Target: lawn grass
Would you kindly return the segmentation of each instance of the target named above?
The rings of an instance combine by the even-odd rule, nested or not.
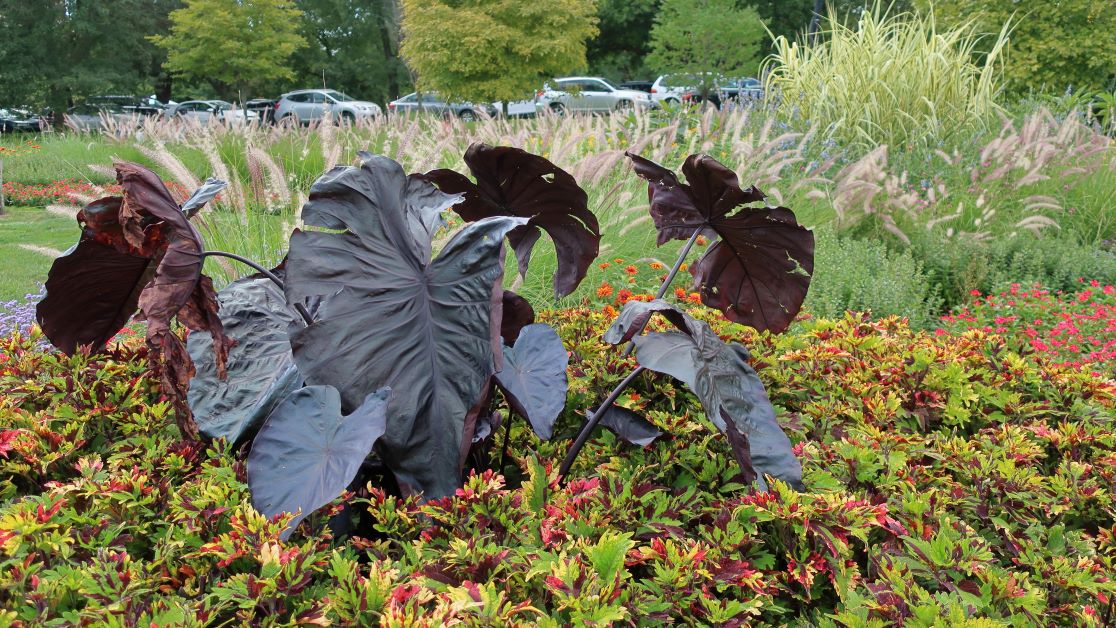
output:
[[[6,207],[0,218],[0,259],[4,259],[3,270],[0,274],[0,301],[23,299],[27,294],[36,292],[38,285],[44,282],[53,259],[52,251],[64,251],[76,242],[79,232],[74,220],[47,211],[41,208],[15,207]]]

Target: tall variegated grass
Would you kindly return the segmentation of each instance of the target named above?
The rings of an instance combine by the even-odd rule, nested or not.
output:
[[[994,122],[999,110],[999,66],[1009,32],[1007,24],[996,38],[982,38],[972,22],[953,28],[940,28],[932,14],[905,13],[888,16],[877,1],[875,7],[864,11],[855,25],[847,25],[830,10],[826,28],[816,42],[791,41],[785,37],[776,38],[774,52],[765,64],[767,94],[777,100],[778,109],[785,118],[799,118],[828,129],[842,139],[865,146],[918,144],[930,146]]]

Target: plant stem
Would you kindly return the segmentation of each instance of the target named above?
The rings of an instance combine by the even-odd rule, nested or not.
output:
[[[563,481],[578,454],[588,439],[590,434],[619,396],[646,368],[640,365],[623,380],[613,390],[584,426],[571,446],[559,470],[559,482]]]
[[[252,268],[265,276],[278,286],[280,290],[285,290],[284,282],[271,272],[255,262],[247,258],[231,253],[219,251],[206,251],[201,254],[202,259],[209,256],[216,256],[229,258],[242,263]],[[302,317],[307,326],[311,325],[314,321],[313,317],[309,313],[302,304],[295,303],[294,307]]]
[[[510,441],[510,436],[512,425],[514,414],[509,408],[506,419],[506,424],[505,437],[502,449],[500,467],[501,473],[506,466]]]
[[[681,250],[672,268],[662,283],[655,297],[657,299],[663,298],[670,285],[676,276],[685,260],[699,236],[701,230],[699,227],[692,235]],[[622,355],[625,357],[629,357],[634,349],[634,344],[629,343]],[[633,335],[639,335],[643,330],[642,325]]]

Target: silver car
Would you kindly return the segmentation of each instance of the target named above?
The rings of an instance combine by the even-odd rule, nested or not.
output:
[[[461,102],[447,103],[436,93],[424,92],[421,98],[421,111],[447,117],[454,116],[466,121],[474,121],[480,118],[482,110],[487,117],[497,116],[497,109],[492,105],[479,105],[472,103]],[[388,108],[390,112],[400,114],[417,113],[420,109],[419,95],[415,92],[409,94],[389,103]]]
[[[649,94],[640,91],[618,89],[600,77],[566,77],[556,79],[547,84],[538,94],[537,108],[540,113],[548,111],[560,115],[570,112],[580,112],[603,113],[636,109],[644,110],[658,107]]]
[[[216,100],[207,100],[203,101],[185,101],[167,109],[166,116],[193,120],[205,125],[212,120],[218,120],[226,122],[232,122],[255,121],[259,118],[257,113],[253,111],[246,112],[239,107],[226,101]]]
[[[64,117],[65,124],[72,129],[79,131],[95,131],[104,130],[109,123],[123,123],[139,118],[136,114],[127,113],[121,105],[113,103],[101,103],[99,104],[84,104],[75,106],[68,109]]]
[[[325,89],[313,89],[293,91],[282,95],[275,106],[274,115],[276,121],[303,124],[322,119],[327,115],[338,121],[342,120],[352,122],[362,119],[378,117],[383,112],[376,103],[358,100],[338,91]]]

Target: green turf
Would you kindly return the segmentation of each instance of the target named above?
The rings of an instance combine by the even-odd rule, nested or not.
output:
[[[0,257],[3,261],[0,277],[0,301],[24,298],[30,292],[34,292],[37,285],[44,282],[53,258],[44,251],[28,250],[27,246],[36,246],[63,252],[78,240],[79,230],[74,220],[48,212],[42,208],[6,207],[0,218]]]

